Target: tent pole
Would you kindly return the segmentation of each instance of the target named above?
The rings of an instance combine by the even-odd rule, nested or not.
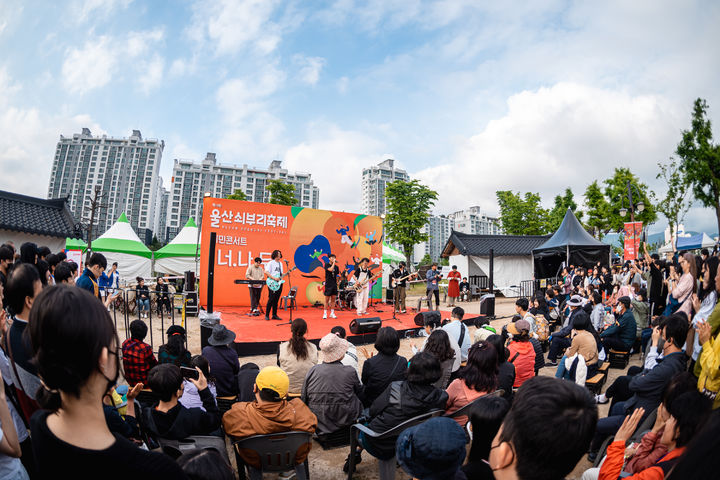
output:
[[[488,275],[489,273],[488,283],[489,293],[493,293],[494,291],[493,284],[494,256],[494,249],[490,249],[489,254],[489,270]]]
[[[569,245],[570,244],[566,245],[566,266],[569,266]]]

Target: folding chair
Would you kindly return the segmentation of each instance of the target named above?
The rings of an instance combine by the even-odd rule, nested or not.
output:
[[[262,472],[283,472],[295,469],[297,480],[309,480],[309,466],[307,458],[304,463],[304,468],[298,468],[295,462],[298,449],[307,444],[309,452],[312,441],[312,434],[308,432],[291,431],[264,435],[257,435],[233,441],[238,469],[238,473],[241,480],[245,479],[245,462],[239,454],[240,450],[252,450],[258,455]]]

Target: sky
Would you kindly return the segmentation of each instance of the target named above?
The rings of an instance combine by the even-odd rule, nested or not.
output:
[[[70,136],[87,126],[93,133],[126,138],[134,129],[165,142],[161,173],[168,187],[174,158],[202,159],[208,151],[217,153],[218,163],[264,167],[279,158],[287,169],[311,172],[320,192],[320,208],[359,212],[361,169],[389,158],[440,194],[433,213],[449,213],[475,204],[491,215],[497,215],[496,190],[539,191],[546,206],[568,186],[580,197],[589,183],[609,177],[615,167],[628,167],[662,199],[666,188],[656,177],[658,163],[671,157],[683,129],[689,128],[693,101],[700,96],[708,101],[716,139],[720,135],[720,1],[592,1],[369,0],[365,1],[191,0],[162,1],[118,0],[71,0],[63,1],[1,0],[0,9],[0,189],[45,197],[55,148],[60,135]],[[714,211],[695,205],[684,220],[688,230],[717,232]],[[651,231],[662,230],[667,223],[661,218]]]

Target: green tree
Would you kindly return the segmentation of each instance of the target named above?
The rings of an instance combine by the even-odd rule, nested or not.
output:
[[[692,204],[692,200],[687,196],[690,190],[681,171],[674,158],[671,157],[668,164],[657,163],[660,170],[656,178],[665,180],[668,190],[664,199],[657,204],[657,210],[663,214],[668,221],[671,236],[676,232],[679,225]]]
[[[152,251],[156,251],[163,247],[162,246],[162,245],[159,241],[156,235],[153,235],[152,243],[147,247]]]
[[[497,191],[496,194],[498,201],[500,212],[500,219],[504,233],[510,235],[541,235],[546,233],[548,223],[547,218],[548,214],[547,210],[543,209],[540,203],[541,199],[539,194],[530,192],[526,192],[523,199],[519,193],[515,193],[511,191]]]
[[[691,129],[682,132],[682,139],[676,149],[676,153],[682,161],[680,167],[686,181],[692,188],[695,198],[701,202],[703,206],[714,209],[719,229],[720,231],[720,145],[714,144],[710,120],[707,117],[708,106],[705,100],[698,98],[695,102],[692,116]]]
[[[295,189],[294,185],[286,183],[280,180],[274,179],[270,180],[266,188],[270,193],[270,199],[268,203],[292,206],[297,205],[297,200],[295,196]]]
[[[626,183],[630,181],[633,202],[635,206],[640,202],[644,202],[644,209],[641,213],[635,210],[635,221],[643,221],[644,227],[656,221],[657,215],[655,208],[652,202],[654,195],[644,183],[640,182],[638,178],[627,168],[616,168],[612,177],[603,182],[605,186],[604,193],[605,199],[609,206],[607,213],[607,220],[611,231],[622,231],[624,228],[624,223],[630,221],[630,215],[628,214],[624,217],[620,215],[620,210],[623,206],[629,210],[628,188]],[[637,189],[638,196],[633,186]]]
[[[428,233],[422,233],[421,229],[428,223],[429,213],[438,196],[437,192],[423,185],[417,179],[408,182],[397,180],[386,185],[385,193],[386,209],[386,214],[384,222],[384,230],[387,237],[401,246],[406,257],[406,262],[410,266],[410,258],[414,245],[428,240]]]
[[[555,196],[554,201],[554,205],[552,209],[547,212],[547,219],[546,232],[555,232],[562,222],[568,208],[569,208],[574,212],[580,221],[582,219],[583,213],[577,210],[578,206],[575,201],[573,192],[570,188],[566,188],[564,194]]]
[[[585,206],[587,210],[587,216],[586,225],[593,229],[594,234],[600,239],[610,231],[611,227],[608,219],[609,215],[610,206],[606,199],[602,190],[598,184],[597,179],[586,188],[585,195]]]
[[[226,197],[227,199],[238,200],[246,201],[247,200],[247,196],[246,195],[243,191],[239,189],[235,189],[234,193],[231,194]]]
[[[449,258],[445,257],[441,258],[440,257],[439,264],[441,266],[449,266]]]
[[[432,264],[432,260],[429,254],[426,253],[419,262],[418,266],[430,265]]]

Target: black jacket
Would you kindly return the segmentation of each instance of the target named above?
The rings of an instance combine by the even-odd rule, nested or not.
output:
[[[498,366],[498,383],[497,388],[504,390],[503,398],[509,401],[511,401],[513,393],[513,386],[515,379],[515,366],[507,360]]]
[[[166,413],[156,410],[155,406],[143,408],[143,419],[149,432],[156,437],[173,440],[181,440],[194,435],[207,435],[219,429],[221,424],[221,416],[209,387],[198,392],[206,412],[199,408],[187,408],[179,403]]]
[[[638,374],[630,380],[629,389],[634,395],[624,403],[626,413],[630,413],[634,410],[641,407],[645,409],[646,416],[659,406],[661,402],[663,389],[674,375],[685,370],[687,366],[687,356],[682,352],[676,352],[659,359],[657,365],[648,372],[643,374]]]
[[[371,419],[367,426],[376,432],[384,432],[415,416],[428,412],[434,409],[444,409],[448,400],[448,394],[444,391],[433,386],[414,383],[406,381],[397,381],[391,383],[372,404],[369,411]],[[397,435],[390,438],[379,440],[372,440],[373,447],[387,459],[394,457]]]
[[[565,337],[569,336],[571,332],[574,327],[574,320],[579,317],[583,315],[587,317],[588,322],[590,322],[588,313],[581,308],[576,308],[578,309],[572,311],[567,325],[558,331],[552,333],[552,337]]]
[[[407,359],[396,354],[392,355],[386,355],[382,353],[378,354],[367,360],[363,365],[361,377],[363,388],[360,398],[365,408],[370,407],[375,399],[384,391],[391,382],[405,379],[408,363]]]

